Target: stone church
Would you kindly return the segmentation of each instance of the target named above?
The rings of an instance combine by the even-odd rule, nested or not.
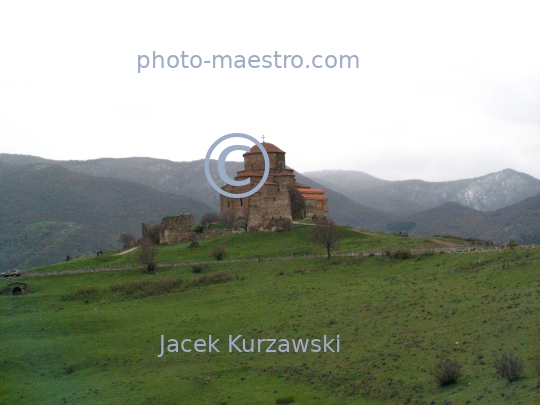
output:
[[[328,201],[324,190],[312,188],[296,182],[294,171],[285,167],[285,152],[276,146],[263,140],[262,144],[267,152],[270,163],[269,177],[263,186],[257,193],[245,198],[232,198],[221,195],[221,215],[231,215],[247,225],[247,231],[270,231],[290,229],[286,225],[291,223],[293,217],[291,199],[291,193],[295,193],[295,197],[303,199],[304,205],[302,212],[296,215],[294,219],[315,219],[328,217]],[[251,179],[249,184],[240,187],[225,185],[222,189],[230,193],[243,193],[255,187],[262,179],[265,167],[264,158],[260,148],[255,145],[244,156],[244,170],[237,172],[235,180]]]

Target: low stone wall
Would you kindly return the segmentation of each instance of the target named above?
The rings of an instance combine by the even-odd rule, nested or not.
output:
[[[204,228],[202,232],[198,233],[197,231],[195,234],[197,239],[206,239],[219,237],[221,236],[244,232],[244,230],[242,229],[236,230],[232,228],[227,228],[223,227],[225,228]]]

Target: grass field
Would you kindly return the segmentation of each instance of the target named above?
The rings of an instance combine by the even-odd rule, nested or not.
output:
[[[188,243],[161,246],[157,259],[158,263],[169,263],[213,260],[210,252],[214,247],[223,245],[227,247],[227,259],[263,258],[325,254],[325,249],[310,242],[308,236],[310,226],[299,225],[293,232],[279,233],[245,233],[230,235],[212,239],[200,240],[200,249],[187,249]],[[423,246],[430,247],[442,246],[429,239],[421,238],[405,238],[389,234],[375,234],[371,235],[360,233],[350,228],[343,228],[343,237],[335,252],[345,252],[378,249],[391,249],[410,248]],[[83,258],[31,270],[28,272],[55,271],[137,265],[136,260],[136,251],[122,255],[116,255],[117,251],[112,253],[98,257]]]
[[[192,265],[160,268],[157,275],[147,274],[140,269],[20,279],[28,284],[31,294],[23,296],[0,296],[1,323],[0,404],[17,404],[299,404],[540,404],[540,376],[535,369],[535,357],[540,354],[540,250],[515,249],[496,253],[423,255],[403,260],[383,256],[357,257],[271,259],[275,257],[324,252],[306,240],[307,227],[298,227],[291,233],[235,235],[202,242],[199,248],[191,250],[182,245],[160,247],[160,262],[209,260],[209,250],[218,245],[228,246],[229,258],[266,257],[266,261],[209,263],[200,274],[192,272]],[[247,339],[267,338],[302,339],[340,336],[340,353],[228,353],[227,336],[240,334]],[[368,235],[346,230],[340,251],[379,249],[436,245],[433,241],[385,235]],[[222,353],[167,353],[159,359],[161,334],[167,339],[220,338]],[[525,360],[524,376],[511,384],[496,375],[493,362],[501,350],[516,353]],[[462,363],[463,375],[456,385],[439,388],[429,374],[436,362],[448,358]],[[77,260],[34,271],[57,270],[134,264],[134,254]],[[10,282],[2,279],[0,289]]]

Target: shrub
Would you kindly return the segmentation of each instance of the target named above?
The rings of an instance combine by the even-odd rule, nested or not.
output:
[[[279,218],[274,220],[274,222],[276,227],[276,231],[280,232],[287,231],[291,231],[293,227],[293,223],[292,220],[285,218]]]
[[[220,221],[220,217],[218,214],[214,213],[207,213],[205,214],[204,214],[199,222],[200,227],[201,226],[207,226]]]
[[[514,250],[514,248],[518,246],[518,245],[515,240],[513,240],[513,239],[509,241],[506,245],[506,246],[512,250]]]
[[[206,226],[200,225],[199,225],[194,228],[194,232],[198,233],[202,233],[205,227]]]
[[[522,376],[524,369],[524,362],[522,358],[517,355],[512,354],[507,352],[503,352],[497,358],[494,363],[494,367],[500,376],[508,380],[508,382],[512,382],[518,380]]]
[[[137,257],[137,261],[141,264],[146,267],[147,271],[151,273],[155,273],[157,269],[156,259],[157,255],[157,248],[150,239],[145,237],[140,240],[139,247]]]
[[[286,397],[277,398],[276,400],[276,404],[281,404],[279,405],[286,404],[291,404],[295,402],[295,400],[293,396],[288,396]]]
[[[226,257],[227,253],[226,247],[224,246],[218,246],[214,248],[210,253],[215,259],[219,261],[224,259]]]
[[[223,283],[231,280],[232,278],[233,277],[229,274],[224,272],[218,272],[220,273],[215,273],[213,274],[200,276],[198,279],[194,280],[191,284],[193,286],[199,286],[206,285]]]
[[[183,280],[179,277],[174,279],[154,280],[145,280],[114,285],[110,287],[111,292],[118,292],[124,295],[130,296],[134,298],[143,298],[149,296],[159,295],[167,293],[178,288],[183,284]]]
[[[428,251],[415,255],[415,260],[418,261],[423,259],[424,258],[433,256],[436,254],[432,251]]]
[[[446,360],[437,363],[432,371],[432,375],[437,384],[442,387],[456,383],[462,374],[461,369],[461,365],[454,361],[450,360]]]
[[[202,273],[204,269],[204,266],[200,265],[193,265],[192,268],[192,272],[195,273]]]
[[[398,249],[398,250],[391,253],[390,256],[391,257],[397,259],[404,260],[412,258],[412,256],[413,256],[411,251],[406,249]]]
[[[305,211],[305,201],[302,195],[296,187],[292,186],[288,186],[289,193],[291,201],[292,218],[297,219],[304,219]]]
[[[124,232],[120,235],[119,239],[122,244],[123,242],[124,248],[130,248],[135,246],[135,240],[134,236],[130,233],[126,232]]]
[[[159,224],[152,227],[148,226],[145,231],[143,227],[143,238],[141,239],[148,239],[151,243],[155,244],[159,244],[160,235],[162,228],[163,227]]]
[[[220,222],[229,226],[231,226],[233,225],[235,221],[235,217],[232,211],[231,210],[227,210],[221,214],[220,221]]]

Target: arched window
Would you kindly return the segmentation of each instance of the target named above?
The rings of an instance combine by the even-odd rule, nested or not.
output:
[[[240,206],[243,207],[243,198],[241,198],[240,201]]]
[[[229,209],[231,205],[230,204],[230,200],[227,200],[227,206]]]

